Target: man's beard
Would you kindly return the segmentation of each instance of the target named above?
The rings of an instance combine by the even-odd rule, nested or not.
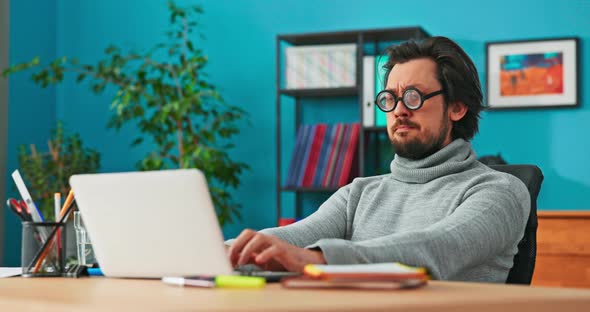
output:
[[[444,143],[450,125],[450,121],[444,118],[445,113],[440,128],[438,132],[428,133],[428,136],[423,143],[418,136],[410,140],[406,140],[405,142],[396,141],[395,136],[395,132],[393,132],[393,136],[390,140],[394,148],[395,154],[401,157],[416,160],[425,158],[435,153],[444,147]],[[406,125],[419,129],[418,125],[408,121],[401,121],[393,126]]]

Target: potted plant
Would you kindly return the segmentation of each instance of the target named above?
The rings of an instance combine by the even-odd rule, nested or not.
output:
[[[53,130],[52,136],[48,141],[48,151],[40,151],[33,143],[28,147],[24,145],[19,146],[18,158],[19,168],[30,187],[32,198],[34,198],[38,207],[47,220],[54,220],[54,193],[60,193],[64,199],[69,190],[69,185],[68,180],[71,175],[81,173],[88,173],[97,172],[100,166],[100,156],[98,152],[92,149],[83,147],[82,140],[78,134],[70,134],[65,132],[62,123],[58,123],[56,129]]]
[[[193,37],[202,35],[197,29],[197,17],[204,12],[200,6],[180,7],[169,1],[168,6],[170,14],[170,30],[167,34],[167,39],[144,52],[125,51],[113,45],[105,49],[104,58],[93,64],[82,64],[74,58],[62,57],[43,65],[38,57],[29,62],[15,65],[4,71],[5,76],[28,69],[42,67],[31,76],[35,82],[43,87],[60,83],[68,73],[74,73],[78,82],[87,81],[92,93],[101,94],[108,85],[114,87],[116,91],[111,104],[112,116],[107,124],[109,128],[120,129],[124,124],[134,123],[141,134],[130,143],[135,146],[145,141],[153,142],[155,149],[136,164],[139,170],[156,170],[170,168],[199,168],[207,176],[212,197],[221,225],[233,221],[235,217],[240,217],[239,211],[240,205],[231,199],[229,189],[238,187],[240,183],[239,175],[248,167],[245,163],[233,160],[227,152],[234,147],[231,138],[239,132],[238,122],[247,118],[247,113],[239,107],[226,103],[213,85],[209,83],[203,70],[207,62],[207,58],[194,42]]]

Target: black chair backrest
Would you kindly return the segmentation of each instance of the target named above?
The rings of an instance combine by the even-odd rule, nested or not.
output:
[[[535,265],[536,253],[536,235],[538,223],[537,222],[537,199],[544,176],[541,171],[537,166],[531,165],[490,165],[491,169],[511,174],[519,178],[526,186],[530,194],[531,207],[529,217],[526,226],[524,235],[518,246],[518,252],[515,256],[513,266],[509,272],[506,283],[513,284],[530,284],[532,279]]]

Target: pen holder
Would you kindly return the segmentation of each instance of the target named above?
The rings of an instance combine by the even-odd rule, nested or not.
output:
[[[60,276],[64,273],[65,261],[64,252],[66,244],[66,233],[64,230],[64,224],[52,222],[22,222],[22,251],[21,255],[22,267],[22,276],[27,277]],[[55,230],[56,232],[52,235]]]

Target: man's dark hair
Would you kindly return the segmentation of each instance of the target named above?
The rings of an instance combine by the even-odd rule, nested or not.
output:
[[[429,58],[437,63],[438,79],[444,91],[445,104],[456,102],[463,102],[467,108],[467,113],[462,119],[454,123],[451,135],[453,140],[459,138],[470,140],[478,131],[479,112],[484,108],[482,104],[482,92],[477,70],[472,61],[462,48],[453,41],[445,37],[433,37],[418,41],[409,41],[387,49],[388,59],[387,63],[383,66],[386,71],[383,81],[387,84],[387,79],[393,67],[397,64],[420,58]]]

